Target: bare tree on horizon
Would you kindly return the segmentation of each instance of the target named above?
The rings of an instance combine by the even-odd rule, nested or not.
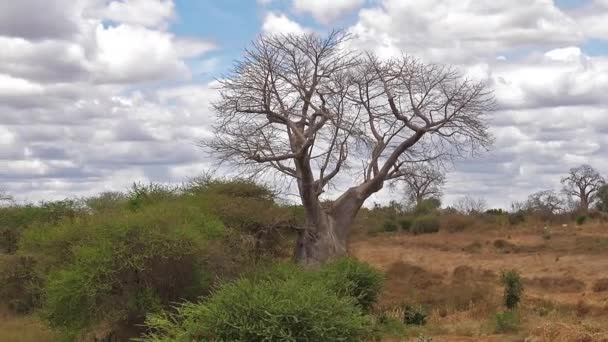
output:
[[[410,171],[400,178],[405,185],[405,193],[409,201],[418,205],[425,199],[433,198],[440,199],[443,194],[443,187],[445,183],[445,174],[439,167],[432,165],[426,165],[416,165],[410,169]]]
[[[561,183],[563,184],[563,192],[567,195],[579,199],[579,208],[584,212],[588,211],[590,203],[591,204],[601,187],[606,183],[604,178],[594,169],[590,165],[584,164],[583,165],[570,169],[569,174],[561,179]]]
[[[314,34],[261,36],[246,49],[241,60],[235,62],[231,72],[219,81],[220,99],[213,106],[217,116],[213,137],[202,142],[203,146],[224,162],[228,162],[250,173],[273,171],[296,180],[307,223],[299,232],[294,257],[300,263],[317,264],[345,254],[347,241],[354,218],[366,199],[383,188],[385,183],[405,176],[411,163],[459,157],[488,149],[493,140],[487,127],[488,113],[494,109],[494,98],[484,84],[464,79],[460,73],[450,67],[424,63],[407,56],[383,61],[371,53],[360,53],[348,47],[349,36],[341,31],[333,31],[326,38]],[[330,185],[335,184],[346,171],[359,176],[349,178],[350,186],[327,207],[322,205],[322,195]]]

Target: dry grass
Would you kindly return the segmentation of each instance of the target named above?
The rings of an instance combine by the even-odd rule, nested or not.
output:
[[[57,337],[46,327],[38,320],[32,316],[13,316],[3,310],[0,313],[0,341],[13,342],[49,342],[56,341]]]
[[[420,331],[438,341],[522,341],[527,337],[532,341],[589,341],[608,341],[605,337],[608,332],[608,278],[604,278],[608,267],[608,227],[589,224],[583,227],[549,227],[552,239],[544,239],[542,227],[475,229],[454,233],[441,232],[437,234],[417,236],[401,234],[381,234],[375,237],[362,237],[351,242],[351,252],[357,257],[387,272],[386,289],[380,300],[379,310],[394,310],[404,303],[424,305],[430,313],[428,327],[414,328],[404,340],[415,337]],[[492,316],[501,310],[502,289],[495,275],[506,269],[514,269],[520,272],[525,282],[524,298],[520,310],[520,326],[517,333],[509,335],[493,335]]]

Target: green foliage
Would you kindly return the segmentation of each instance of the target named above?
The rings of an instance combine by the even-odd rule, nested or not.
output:
[[[429,215],[417,217],[413,220],[411,229],[410,230],[412,233],[417,234],[435,233],[439,231],[440,227],[440,221],[437,216]]]
[[[587,218],[587,216],[585,215],[578,215],[576,218],[576,224],[579,225],[579,226],[584,224]]]
[[[200,177],[191,182],[185,190],[202,207],[222,220],[225,225],[236,229],[240,232],[246,234],[252,238],[255,252],[258,257],[281,255],[286,248],[284,244],[286,237],[293,235],[294,227],[302,224],[304,217],[302,208],[281,206],[275,203],[275,193],[267,187],[247,180],[222,180]]]
[[[403,217],[398,221],[399,225],[403,231],[409,231],[411,228],[412,224],[412,220],[409,218]]]
[[[505,311],[507,312],[496,313],[493,320],[494,326],[494,332],[499,334],[516,332],[519,328],[519,318],[516,312],[512,311]]]
[[[369,311],[376,301],[381,290],[384,278],[382,273],[365,263],[359,262],[350,258],[342,258],[326,265],[320,272],[321,279],[328,283],[329,288],[341,296],[353,297],[364,311]]]
[[[509,309],[513,309],[517,307],[521,299],[523,292],[523,283],[521,277],[517,271],[513,270],[503,271],[501,275],[501,281],[504,287],[504,303],[505,307]]]
[[[385,221],[383,225],[383,231],[388,232],[393,232],[397,231],[398,228],[396,223],[392,221]]]
[[[42,314],[51,326],[67,331],[76,332],[101,320],[116,321],[142,322],[146,313],[178,300],[194,298],[209,291],[211,279],[226,265],[217,265],[224,250],[216,244],[226,236],[222,222],[203,212],[186,199],[144,205],[135,211],[127,210],[80,217],[51,226],[40,226],[26,230],[22,243],[24,250],[34,253],[38,252],[45,268],[50,270],[45,286]]]
[[[413,214],[416,216],[421,216],[435,214],[440,207],[441,206],[441,202],[439,199],[435,198],[428,198],[430,199],[425,199],[423,200],[414,207]]]
[[[428,315],[421,307],[417,307],[406,305],[403,312],[403,320],[405,324],[412,325],[425,325],[427,320]]]
[[[0,255],[0,302],[8,304],[8,308],[15,313],[29,313],[39,306],[41,279],[37,273],[35,267],[36,260],[30,256],[14,255]]]
[[[151,316],[145,321],[151,332],[142,341],[198,341],[202,340],[223,341],[362,341],[370,332],[370,321],[357,306],[354,298],[339,295],[328,288],[328,284],[317,275],[294,267],[280,267],[273,272],[279,277],[268,277],[268,274],[254,279],[243,279],[225,285],[206,301],[196,304],[186,304],[178,308],[176,314],[163,313]]]
[[[601,186],[597,193],[597,197],[598,201],[597,203],[597,207],[600,211],[607,212],[608,212],[608,184]]]
[[[24,230],[29,227],[38,224],[54,224],[65,219],[72,219],[84,212],[84,208],[79,202],[72,200],[63,200],[65,201],[46,202],[42,202],[37,205],[16,205],[5,207],[0,207],[0,253],[4,253],[11,254],[17,252],[19,241]]]
[[[170,186],[156,183],[145,184],[141,183],[134,183],[129,190],[127,194],[127,202],[130,208],[134,210],[142,208],[144,206],[172,199],[178,196],[178,189]]]

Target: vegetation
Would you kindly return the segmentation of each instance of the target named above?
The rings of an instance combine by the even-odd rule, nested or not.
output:
[[[504,295],[503,295],[505,307],[509,309],[515,309],[518,305],[520,303],[523,292],[523,285],[522,280],[518,272],[514,270],[510,270],[508,271],[504,271],[501,276],[501,280],[504,287]]]
[[[189,303],[179,307],[176,314],[164,313],[148,317],[146,323],[152,332],[145,337],[143,341],[181,341],[204,340],[238,341],[361,341],[371,333],[371,321],[360,309],[370,305],[377,294],[376,282],[356,282],[361,274],[372,274],[371,269],[346,259],[324,269],[318,274],[295,267],[290,267],[287,272],[281,267],[270,274],[278,272],[281,276],[275,277],[262,276],[254,279],[241,279],[223,286],[207,300],[196,304]],[[344,285],[336,281],[340,279],[346,279],[348,284]]]

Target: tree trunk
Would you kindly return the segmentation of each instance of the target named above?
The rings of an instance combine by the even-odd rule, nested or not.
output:
[[[315,227],[315,229],[306,229],[299,231],[296,245],[294,259],[300,264],[313,266],[325,263],[333,259],[338,258],[347,254],[347,234],[341,231],[346,227],[338,227],[334,218],[325,213],[327,219],[325,224]]]
[[[313,266],[325,263],[332,260],[346,255],[348,238],[351,227],[358,212],[368,196],[369,188],[367,183],[365,188],[355,187],[350,189],[343,194],[334,204],[329,210],[317,210],[310,210],[305,206],[309,227],[300,231],[296,243],[294,258],[300,264]]]

